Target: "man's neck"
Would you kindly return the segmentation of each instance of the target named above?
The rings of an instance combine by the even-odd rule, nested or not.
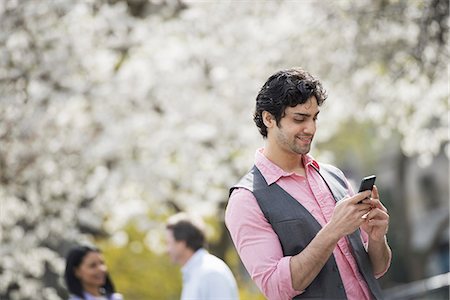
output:
[[[181,258],[180,264],[181,266],[185,266],[186,264],[191,258],[195,253],[196,252],[189,248],[186,248]]]
[[[271,147],[268,143],[263,151],[264,156],[267,158],[286,172],[294,172],[301,175],[305,175],[302,159],[303,156],[295,153],[290,153],[283,150],[279,148]]]

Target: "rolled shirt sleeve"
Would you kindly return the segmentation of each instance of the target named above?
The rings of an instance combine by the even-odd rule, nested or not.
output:
[[[245,189],[241,188],[233,191],[226,209],[225,218],[225,223],[229,231],[234,244],[245,267],[256,284],[267,298],[276,300],[287,299],[291,299],[302,292],[293,289],[290,268],[290,256],[284,257],[278,237],[264,216],[253,194]]]

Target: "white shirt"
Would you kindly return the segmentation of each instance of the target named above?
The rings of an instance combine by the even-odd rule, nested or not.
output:
[[[205,249],[201,248],[194,253],[194,254],[181,269],[183,277],[183,287],[181,296],[181,300],[210,300],[214,299],[227,300],[232,300],[239,299],[237,285],[233,275],[230,269],[222,260],[215,256],[208,253]]]
[[[93,296],[92,294],[85,292],[83,292],[84,296],[85,299],[90,300],[123,300],[123,299],[122,295],[118,293],[114,293],[108,298],[105,296]],[[83,300],[83,299],[75,295],[70,295],[69,299],[67,300]]]

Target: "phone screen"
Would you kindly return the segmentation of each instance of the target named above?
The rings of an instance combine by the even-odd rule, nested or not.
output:
[[[360,187],[358,192],[360,192],[368,190],[372,190],[373,186],[375,183],[376,177],[375,175],[371,175],[371,176],[364,177],[361,182]]]

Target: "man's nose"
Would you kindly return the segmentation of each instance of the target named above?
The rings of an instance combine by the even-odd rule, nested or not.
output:
[[[310,134],[314,134],[316,129],[316,125],[314,121],[315,120],[312,120],[308,121],[304,129],[304,133]]]

